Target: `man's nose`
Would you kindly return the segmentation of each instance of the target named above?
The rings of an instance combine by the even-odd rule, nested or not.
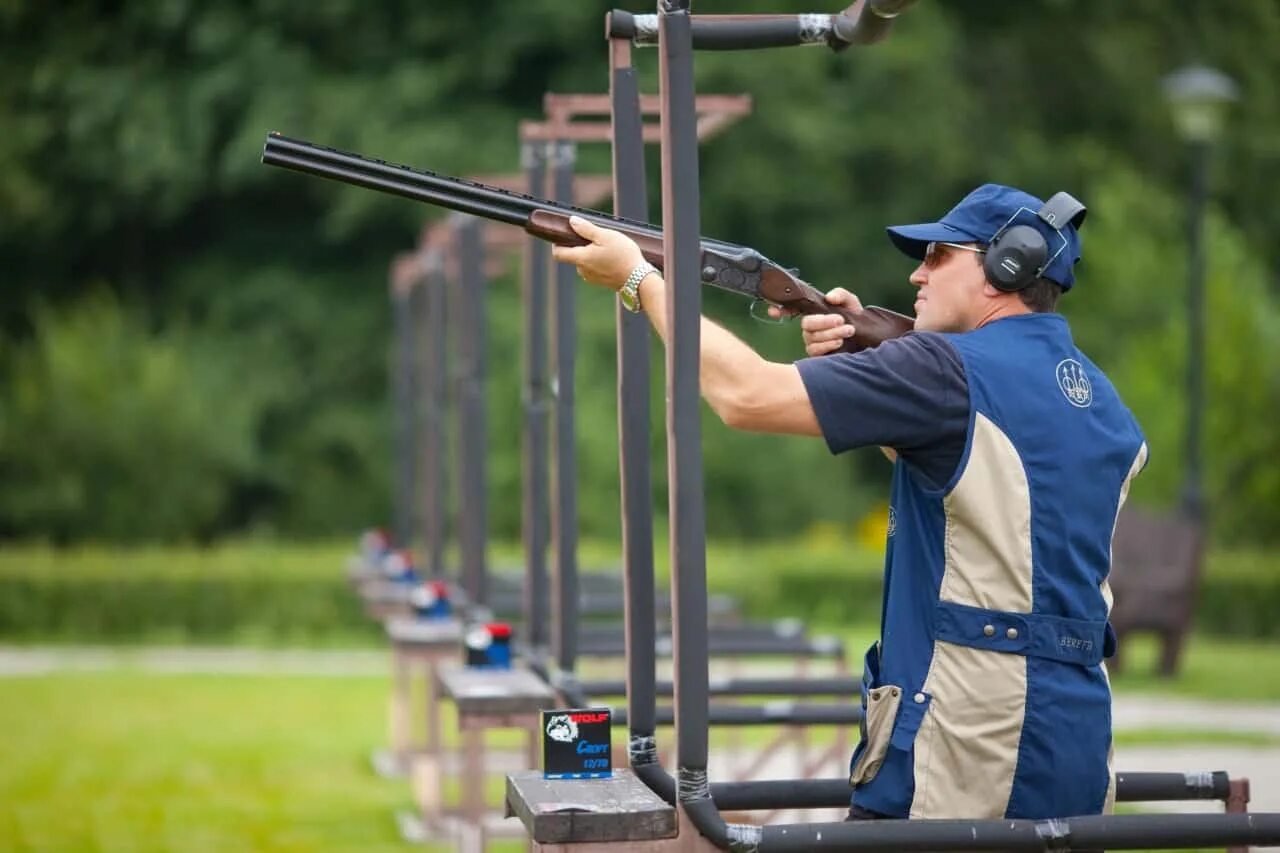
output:
[[[909,282],[916,286],[922,286],[928,283],[928,272],[924,263],[920,263],[909,277]]]

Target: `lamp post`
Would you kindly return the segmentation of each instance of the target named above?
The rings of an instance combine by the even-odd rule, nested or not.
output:
[[[1204,212],[1208,191],[1210,155],[1213,145],[1220,136],[1227,104],[1237,99],[1237,89],[1231,78],[1212,68],[1196,65],[1182,68],[1165,77],[1163,87],[1179,134],[1191,148],[1192,169],[1188,213],[1188,277],[1187,310],[1188,338],[1186,379],[1187,415],[1185,434],[1185,479],[1182,500],[1183,511],[1192,519],[1202,520],[1204,511],[1201,456],[1202,411],[1204,404],[1204,289],[1205,285]]]

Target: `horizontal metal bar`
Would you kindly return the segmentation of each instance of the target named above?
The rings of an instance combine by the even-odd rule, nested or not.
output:
[[[708,710],[709,725],[721,727],[796,726],[835,725],[844,726],[856,726],[862,721],[861,706],[845,704],[807,704],[788,702],[776,702],[761,705],[711,704]],[[674,712],[670,706],[658,706],[656,710],[656,725],[669,726],[674,725]],[[621,726],[627,724],[628,720],[625,708],[613,708],[612,724]]]
[[[708,683],[711,696],[858,696],[860,688],[860,679],[852,677],[794,678],[741,678],[719,679],[712,677]],[[626,687],[625,680],[584,680],[578,684],[586,694],[595,697],[616,697],[625,696]],[[659,695],[670,696],[673,688],[671,681],[658,681],[656,688]]]
[[[816,13],[786,15],[691,15],[690,22],[693,46],[697,50],[734,50],[802,46],[835,46],[835,15]],[[658,45],[658,16],[654,14],[637,15],[621,10],[613,10],[608,16],[607,37],[628,39],[637,46],[651,47]]]
[[[1280,845],[1280,814],[1246,814],[1140,815],[1104,815],[1041,820],[1012,819],[998,820],[901,820],[775,825],[762,827],[758,848],[763,853],[778,851],[865,851],[891,849],[905,853],[917,851],[960,851],[981,850],[1042,852],[1048,850],[1187,849],[1204,847]]]
[[[612,112],[610,97],[605,94],[561,94],[549,93],[544,96],[544,110],[548,115],[566,119],[581,115],[600,116],[610,116]],[[695,110],[700,114],[726,114],[741,116],[750,114],[754,102],[750,95],[698,95],[695,99]],[[656,95],[639,95],[641,114],[656,116],[660,109],[660,98]]]

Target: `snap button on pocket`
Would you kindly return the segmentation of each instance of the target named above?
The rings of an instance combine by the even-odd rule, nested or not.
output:
[[[1007,629],[1006,634],[1007,638],[1011,640],[1015,640],[1018,638],[1019,634],[1016,628],[1012,628]]]
[[[868,691],[868,702],[864,720],[863,736],[851,768],[850,783],[855,786],[871,780],[878,772],[885,758],[894,729],[902,693],[900,686],[886,685]]]
[[[984,626],[983,631],[984,636],[988,637],[992,637],[995,633],[995,629],[993,625],[989,624]]]

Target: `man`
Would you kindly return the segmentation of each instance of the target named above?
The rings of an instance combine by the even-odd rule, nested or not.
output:
[[[768,363],[727,331],[703,319],[700,357],[702,394],[728,426],[757,431],[822,436],[833,453],[878,444],[895,460],[886,561],[881,639],[867,653],[864,674],[865,731],[851,762],[852,818],[1042,818],[1103,813],[1112,805],[1110,693],[1102,657],[1112,652],[1107,579],[1115,521],[1132,479],[1147,461],[1143,435],[1105,376],[1073,345],[1065,318],[1053,312],[1059,294],[1073,286],[1083,206],[1061,193],[1048,204],[1010,187],[984,184],[936,222],[888,228],[893,245],[920,262],[908,280],[916,289],[916,331],[856,354],[832,353],[852,331],[837,314],[802,319],[808,358],[795,364]],[[633,291],[659,334],[666,339],[666,285],[624,235],[576,219],[574,226],[592,245],[554,250],[557,259],[576,264],[587,281]],[[831,303],[858,308],[856,296],[838,288],[827,295]]]

